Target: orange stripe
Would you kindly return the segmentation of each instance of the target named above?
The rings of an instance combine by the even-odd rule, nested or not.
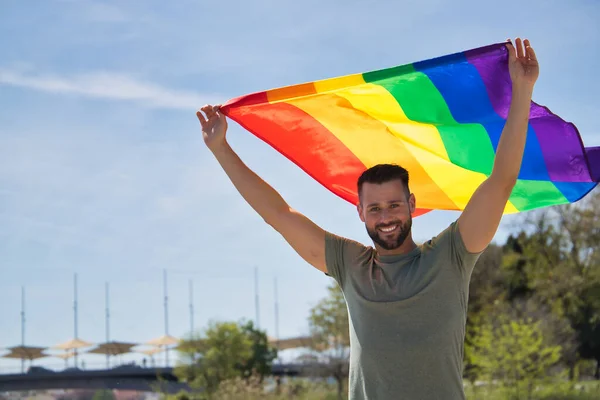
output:
[[[270,90],[266,92],[268,100],[271,103],[277,102],[281,100],[285,100],[289,98],[299,97],[311,95],[316,93],[315,85],[312,83],[305,83],[292,86],[289,86]]]

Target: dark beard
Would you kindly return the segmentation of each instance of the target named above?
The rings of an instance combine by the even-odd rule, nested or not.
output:
[[[391,223],[385,224],[381,224],[377,225],[373,231],[367,227],[368,234],[372,240],[382,248],[386,250],[393,250],[398,248],[404,243],[408,236],[411,230],[412,224],[412,217],[408,217],[410,218],[404,223],[400,221],[396,221]],[[379,234],[378,228],[394,225],[399,225],[400,232],[397,238],[393,242],[389,242],[380,237]]]

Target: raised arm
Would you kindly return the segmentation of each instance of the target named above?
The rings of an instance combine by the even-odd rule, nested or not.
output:
[[[202,127],[204,141],[224,170],[238,191],[250,206],[262,217],[264,221],[275,229],[305,261],[321,271],[326,273],[325,256],[325,231],[303,215],[290,207],[280,195],[269,185],[245,165],[229,145],[226,140],[227,121],[225,116],[219,112],[217,106],[206,106],[196,113]],[[202,113],[206,113],[206,118]]]
[[[539,74],[538,62],[533,49],[528,40],[516,39],[515,47],[510,43],[506,44],[509,54],[509,69],[512,82],[512,98],[508,117],[497,148],[493,169],[490,175],[475,192],[459,218],[458,223],[459,231],[468,251],[475,253],[481,252],[489,245],[497,230],[504,210],[515,184],[520,170],[525,146],[533,88]]]

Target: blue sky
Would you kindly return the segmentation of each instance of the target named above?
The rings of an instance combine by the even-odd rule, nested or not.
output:
[[[260,325],[274,335],[273,278],[279,281],[280,336],[290,337],[307,333],[308,310],[323,296],[330,279],[306,264],[243,202],[203,143],[194,111],[202,105],[269,88],[398,65],[489,44],[522,35],[531,39],[540,60],[541,72],[534,98],[578,126],[586,145],[600,145],[598,64],[600,60],[600,4],[592,0],[564,1],[495,2],[423,0],[413,1],[270,1],[212,3],[198,2],[40,1],[3,1],[0,16],[0,291],[0,347],[20,344],[20,286],[27,287],[27,345],[51,346],[73,338],[72,289],[74,272],[79,276],[79,337],[95,343],[104,340],[104,282],[111,283],[111,338],[142,343],[163,334],[162,270],[168,271],[170,333],[179,337],[189,331],[188,280],[193,279],[195,291],[195,325],[201,329],[209,319],[234,320],[254,318],[254,266],[260,268]],[[246,163],[278,190],[293,205],[326,229],[368,243],[368,237],[353,207],[329,193],[269,147],[232,123],[228,139]],[[427,240],[459,215],[437,211],[417,219],[413,230],[417,240]],[[501,242],[519,219],[506,217],[496,239]],[[103,363],[101,356],[85,356],[87,364]],[[0,369],[19,364],[0,358]],[[46,359],[43,363],[62,364],[59,359]]]

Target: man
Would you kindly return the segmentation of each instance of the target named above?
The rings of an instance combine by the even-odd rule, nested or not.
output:
[[[344,293],[349,312],[351,344],[349,388],[350,399],[435,399],[452,400],[465,398],[462,382],[463,351],[470,275],[475,262],[494,237],[507,202],[519,173],[525,145],[533,88],[539,74],[536,56],[528,40],[517,39],[514,46],[508,40],[509,68],[512,84],[512,100],[509,113],[497,150],[492,174],[477,189],[459,218],[440,234],[422,245],[416,245],[411,235],[412,215],[416,206],[415,196],[409,191],[409,172],[397,165],[379,165],[365,171],[358,181],[359,199],[357,210],[375,247],[369,247],[325,231],[303,215],[290,207],[276,191],[245,166],[226,141],[227,120],[214,106],[204,106],[197,114],[202,127],[204,140],[239,192],[254,210],[285,239],[306,262],[335,279]]]

